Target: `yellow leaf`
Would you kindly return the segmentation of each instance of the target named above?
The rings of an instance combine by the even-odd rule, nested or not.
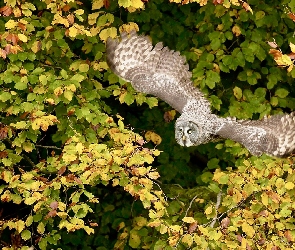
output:
[[[181,226],[177,225],[173,225],[169,227],[172,232],[180,232],[182,230]]]
[[[94,65],[92,65],[94,70],[102,71],[107,69],[109,68],[106,62],[102,62],[96,63],[96,62],[92,64]]]
[[[185,234],[182,238],[182,242],[186,244],[190,247],[193,243],[193,237],[189,234]]]
[[[239,27],[240,26],[235,25],[232,29],[233,34],[236,36],[237,36],[241,35],[241,31]]]
[[[112,182],[112,186],[118,186],[119,184],[120,183],[118,179],[112,179],[113,183]]]
[[[285,184],[285,188],[289,190],[293,189],[295,185],[294,184],[293,182],[288,182]]]
[[[192,223],[196,222],[194,218],[192,217],[185,217],[181,220],[184,222],[188,223]]]
[[[94,10],[102,8],[104,5],[104,0],[94,0],[92,3],[92,10]]]
[[[80,154],[82,154],[83,153],[84,147],[82,143],[77,143],[76,148],[77,152]]]
[[[156,150],[153,151],[153,155],[155,156],[159,156],[162,151],[160,151],[156,149]]]
[[[26,38],[28,37],[23,34],[18,34],[18,38],[23,42],[27,42],[28,39]]]
[[[54,99],[50,98],[44,100],[46,101],[46,102],[52,105],[56,104],[55,103]]]
[[[154,206],[156,210],[161,210],[165,208],[162,202],[158,201],[154,203]]]
[[[151,141],[155,144],[158,145],[161,143],[162,139],[159,135],[154,132],[150,131],[147,131],[145,135],[145,137],[147,141]]]
[[[158,172],[151,172],[147,174],[150,179],[158,179],[160,176]]]
[[[63,159],[66,163],[71,162],[77,159],[77,156],[73,154],[63,154],[62,159],[63,157]]]
[[[18,233],[22,232],[25,227],[25,222],[21,220],[19,220],[15,222],[15,228],[18,232]]]
[[[89,14],[88,17],[88,21],[89,25],[94,25],[96,22],[98,15],[99,17],[100,12],[94,12],[96,13]],[[102,4],[101,8],[103,5],[103,0],[101,0]]]
[[[8,29],[12,29],[16,27],[17,27],[18,24],[19,23],[13,20],[9,20],[9,21],[5,23],[5,28]]]
[[[160,230],[160,234],[166,234],[168,230],[168,227],[166,225],[162,224],[161,223]]]
[[[31,126],[33,130],[36,130],[40,128],[44,131],[47,131],[48,127],[48,126],[52,125],[56,122],[58,122],[56,116],[50,115],[48,116],[44,116],[37,118],[33,121]]]
[[[281,66],[290,66],[292,63],[293,65],[292,61],[288,55],[282,55],[282,56],[275,59],[276,63]]]
[[[83,9],[79,9],[73,12],[76,13],[74,14],[80,15],[84,14],[84,10]]]
[[[72,37],[76,37],[78,33],[78,31],[76,27],[73,26],[69,28],[69,36]]]
[[[209,234],[209,239],[211,239],[215,241],[217,241],[222,237],[222,233],[219,231],[213,231],[215,232],[211,232],[210,236]]]
[[[55,14],[54,17],[54,19],[51,24],[53,25],[56,24],[62,24],[67,28],[69,27],[69,23],[68,19],[63,17],[59,14]]]
[[[288,67],[287,72],[293,71],[292,70],[294,66],[294,64],[292,64]]]
[[[76,90],[76,86],[73,84],[69,84],[71,85],[65,86],[65,89],[69,90],[73,92],[77,91]]]
[[[201,226],[198,227],[198,228],[200,231],[204,236],[208,236],[209,234],[208,229]]]
[[[56,96],[60,96],[63,92],[63,89],[60,87],[56,87],[58,88],[54,89],[54,93]]]
[[[206,208],[204,212],[205,212],[206,216],[207,215],[211,214],[213,210],[212,207],[213,206],[210,206]]]
[[[120,33],[125,32],[129,33],[134,30],[137,31],[139,31],[139,28],[137,24],[133,22],[128,22],[130,23],[124,24],[119,28]]]
[[[66,90],[64,92],[64,96],[67,100],[71,101],[73,97],[74,93],[72,91]]]
[[[133,7],[137,9],[140,8],[144,8],[144,2],[140,0],[131,0],[131,7]]]
[[[114,27],[110,27],[112,28],[107,28],[101,31],[99,35],[100,39],[105,42],[109,37],[114,38],[117,36],[117,29]]]
[[[33,151],[34,147],[32,143],[28,142],[24,142],[23,145],[23,149],[28,153]]]
[[[251,226],[246,222],[245,221],[242,225],[242,229],[244,233],[245,232],[248,236],[252,238],[255,234],[255,231],[252,226]]]
[[[20,9],[21,8],[15,7],[13,10],[14,16],[17,17],[21,17],[23,13],[22,12]]]
[[[295,46],[291,41],[290,43],[290,47],[292,52],[295,53]]]

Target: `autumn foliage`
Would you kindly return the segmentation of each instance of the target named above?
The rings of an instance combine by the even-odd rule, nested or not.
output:
[[[295,204],[295,185],[294,158],[278,159],[266,156],[254,157],[241,145],[227,139],[191,148],[183,148],[176,144],[174,137],[174,122],[178,115],[176,111],[158,99],[137,92],[127,83],[110,71],[106,63],[105,44],[108,37],[116,38],[120,32],[135,30],[150,36],[154,44],[159,41],[186,56],[192,72],[194,85],[200,88],[211,102],[212,110],[220,116],[233,116],[239,119],[260,119],[266,115],[288,112],[295,109],[294,77],[295,39],[295,7],[293,1],[187,0],[148,0],[36,1],[0,0],[0,111],[0,245],[2,249],[114,249],[293,249],[295,240],[294,216]]]

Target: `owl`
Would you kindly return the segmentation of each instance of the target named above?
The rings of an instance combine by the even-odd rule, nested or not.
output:
[[[230,139],[240,143],[248,149],[251,154],[259,156],[264,153],[272,156],[283,157],[292,153],[295,149],[295,112],[290,114],[280,115],[276,115],[260,120],[239,120],[231,117],[223,118],[212,113],[209,102],[198,88],[194,87],[191,80],[192,74],[186,61],[185,57],[181,56],[180,53],[169,49],[160,42],[153,46],[149,38],[146,36],[139,35],[135,32],[131,32],[130,34],[122,33],[120,39],[108,39],[106,44],[107,62],[111,70],[117,75],[123,79],[131,83],[135,90],[158,97],[166,102],[181,114],[175,124],[175,137],[178,144],[186,147],[195,146],[206,143],[217,137]]]

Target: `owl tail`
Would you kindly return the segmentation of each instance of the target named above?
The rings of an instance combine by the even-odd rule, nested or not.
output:
[[[225,119],[224,125],[221,127],[217,133],[220,137],[231,139],[240,143],[246,147],[253,155],[260,155],[264,153],[272,156],[281,157],[287,156],[295,151],[295,111],[294,113],[283,115],[275,115],[271,117],[260,120],[238,120],[230,118]]]

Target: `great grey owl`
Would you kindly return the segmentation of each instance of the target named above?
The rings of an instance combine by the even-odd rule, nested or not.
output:
[[[263,153],[274,156],[281,157],[285,156],[293,152],[295,148],[295,112],[290,114],[282,115],[277,115],[261,120],[238,120],[234,118],[225,118],[219,117],[211,112],[209,101],[205,98],[201,91],[193,86],[191,79],[192,75],[186,62],[186,59],[177,52],[170,50],[161,43],[157,43],[154,47],[148,37],[139,35],[135,32],[131,32],[131,34],[121,33],[121,39],[108,39],[106,47],[107,57],[107,62],[111,70],[117,75],[123,79],[130,82],[137,91],[156,96],[168,103],[168,104],[181,113],[175,124],[175,136],[176,140],[180,145],[189,147],[199,145],[208,142],[217,136],[225,138],[231,139],[242,144],[254,155],[260,155]]]

